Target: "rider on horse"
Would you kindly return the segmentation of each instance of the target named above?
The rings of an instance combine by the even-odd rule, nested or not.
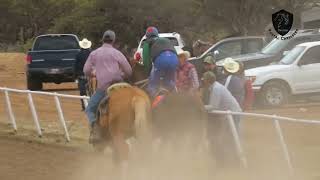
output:
[[[148,27],[146,33],[147,38],[146,42],[143,47],[143,61],[146,68],[147,72],[149,72],[152,65],[152,69],[149,78],[149,82],[147,90],[151,97],[155,97],[159,89],[162,77],[163,87],[170,91],[174,90],[176,87],[175,79],[176,73],[179,63],[178,57],[175,49],[173,45],[169,39],[160,37],[157,28],[153,27]]]
[[[96,119],[97,109],[100,102],[106,95],[106,89],[114,83],[123,81],[127,77],[128,77],[132,74],[132,70],[130,65],[124,55],[119,51],[112,46],[115,41],[116,36],[114,32],[109,30],[104,33],[102,40],[104,44],[99,48],[94,51],[90,54],[86,63],[83,70],[86,76],[90,76],[94,75],[97,79],[97,89],[90,99],[86,112],[91,128],[89,142],[92,143],[95,141],[99,140],[98,125],[97,127]]]

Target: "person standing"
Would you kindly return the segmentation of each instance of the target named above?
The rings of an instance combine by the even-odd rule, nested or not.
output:
[[[245,87],[246,81],[244,76],[240,75],[239,74],[240,68],[240,64],[236,61],[230,58],[226,58],[226,59],[224,62],[224,72],[226,76],[226,79],[224,80],[224,84],[226,88],[230,91],[233,96],[234,96],[238,103],[240,105],[244,104],[245,94]]]
[[[151,97],[155,97],[160,87],[161,82],[164,88],[171,91],[176,89],[176,85],[175,78],[177,70],[179,63],[178,57],[175,49],[173,45],[169,39],[160,37],[157,28],[153,27],[149,27],[146,31],[146,35],[147,39],[145,44],[143,48],[143,62],[147,72],[149,72],[150,67],[152,66],[151,72],[149,78],[149,83],[147,89],[148,92]]]
[[[124,55],[118,50],[113,47],[116,37],[115,33],[111,30],[107,30],[103,35],[102,39],[103,43],[101,47],[97,49],[90,54],[86,63],[83,70],[86,76],[96,76],[97,80],[97,89],[90,99],[86,111],[90,126],[90,132],[89,143],[97,142],[100,138],[99,128],[96,123],[96,114],[98,106],[100,102],[106,96],[106,89],[114,83],[123,81],[127,77],[131,76],[132,70],[130,65]]]
[[[233,138],[229,124],[227,120],[227,115],[222,114],[216,114],[210,113],[208,116],[208,137],[210,150],[212,150],[217,162],[217,166],[223,167],[226,166],[232,166],[235,162],[239,162],[236,155],[234,143]],[[210,109],[214,110],[240,112],[242,111],[239,104],[229,91],[225,86],[216,81],[216,78],[213,72],[207,71],[209,72],[204,73],[202,80],[203,80],[203,84],[202,95],[205,106],[210,107]],[[238,134],[240,128],[238,123],[236,123]],[[233,116],[234,121],[237,121],[236,116]]]
[[[214,73],[216,77],[216,79],[218,82],[222,82],[224,78],[224,74],[223,76],[222,72],[219,72],[216,64],[216,60],[214,58],[210,53],[208,56],[206,56],[203,62],[203,66],[205,71],[206,72],[210,71]]]
[[[87,95],[86,88],[87,84],[87,80],[84,74],[83,69],[84,66],[91,51],[92,42],[85,38],[83,40],[79,42],[80,48],[81,48],[79,53],[77,54],[76,59],[74,66],[74,74],[77,80],[78,88],[80,92],[80,96],[85,96]],[[81,99],[81,103],[82,111],[86,110],[85,109],[84,101],[85,100]]]
[[[194,65],[186,61],[190,58],[190,53],[187,51],[180,50],[182,51],[178,52],[179,60],[179,65],[177,73],[177,77],[176,80],[177,80],[176,84],[178,92],[187,92],[194,93],[198,92],[199,88],[199,81],[196,69],[195,69]]]
[[[245,77],[245,68],[243,63],[242,62],[238,62],[240,66],[240,70],[238,71],[237,75],[242,78],[245,79],[245,94],[244,99],[242,104],[240,104],[241,107],[243,111],[246,111],[251,109],[254,102],[254,93],[253,89],[252,82],[251,80]]]

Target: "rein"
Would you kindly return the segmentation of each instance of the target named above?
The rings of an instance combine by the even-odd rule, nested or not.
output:
[[[87,94],[91,97],[94,93],[97,87],[97,80],[98,79],[94,78],[87,77],[87,92],[88,92]]]

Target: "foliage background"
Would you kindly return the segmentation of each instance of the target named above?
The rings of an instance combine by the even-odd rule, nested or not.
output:
[[[271,21],[271,14],[281,9],[285,9],[295,14],[295,25],[299,25],[299,18],[302,10],[318,5],[319,0],[147,0],[34,0],[0,0],[0,49],[9,51],[12,50],[24,51],[32,45],[33,38],[40,34],[49,33],[71,33],[76,34],[81,38],[86,37],[94,42],[95,47],[99,45],[101,36],[104,31],[110,28],[116,32],[118,39],[118,43],[122,46],[126,45],[131,48],[136,47],[147,26],[152,25],[157,26],[161,32],[178,32],[182,34],[185,40],[190,46],[194,40],[200,39],[213,42],[227,36],[234,35],[263,35]]]

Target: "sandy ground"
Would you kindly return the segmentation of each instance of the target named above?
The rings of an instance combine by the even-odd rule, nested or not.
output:
[[[101,179],[110,179],[114,173],[109,152],[99,156],[95,154],[87,143],[88,132],[86,119],[84,113],[80,111],[80,104],[79,100],[62,99],[63,112],[71,135],[71,143],[66,142],[59,121],[53,98],[46,96],[33,96],[43,133],[43,138],[38,138],[26,96],[22,94],[10,93],[14,112],[18,126],[18,132],[14,133],[10,125],[6,111],[3,93],[0,91],[0,180],[11,180],[66,179],[70,180]],[[251,175],[244,179],[293,179],[288,174],[288,170],[272,121],[260,121],[256,119],[248,118],[243,121],[242,140],[245,152],[248,158],[249,169],[240,171]],[[290,151],[290,155],[297,179],[320,179],[320,144],[319,140],[320,130],[320,125],[302,124],[282,122],[282,128]],[[179,156],[170,156],[169,160],[160,165],[156,169],[163,174],[180,171],[185,175],[184,179],[211,179],[215,176],[222,177],[216,179],[239,179],[238,173],[234,171],[224,171],[218,172],[207,163],[208,156],[204,155],[200,157],[194,157],[176,158]],[[7,87],[21,89],[25,89],[25,58],[23,54],[0,54],[0,87]],[[255,112],[281,115],[289,117],[320,120],[319,105],[307,105],[301,104],[290,107],[279,109],[258,110]],[[57,84],[45,84],[44,89],[48,91],[72,94],[78,94],[75,83]],[[147,168],[145,172],[151,172]],[[176,164],[173,162],[181,162]],[[172,179],[167,177],[165,179]]]

